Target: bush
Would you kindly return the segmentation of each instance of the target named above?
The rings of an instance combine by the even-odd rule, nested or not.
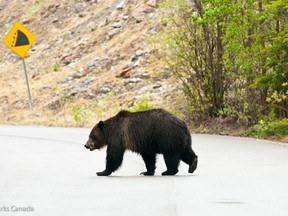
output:
[[[134,102],[133,106],[128,109],[128,111],[133,112],[145,111],[150,110],[153,106],[150,102],[150,100],[148,99],[141,99],[140,101],[136,102]]]
[[[269,122],[267,123],[262,120],[256,125],[250,129],[246,132],[246,135],[250,136],[254,136],[258,138],[262,138],[275,137],[283,137],[288,136],[288,119],[286,118],[278,121]]]

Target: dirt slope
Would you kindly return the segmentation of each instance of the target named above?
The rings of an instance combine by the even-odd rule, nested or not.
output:
[[[18,21],[36,35],[37,39],[25,58],[34,106],[34,110],[30,112],[23,68],[22,60],[2,43],[0,51],[0,81],[1,85],[0,100],[0,123],[21,124],[37,124],[73,126],[90,126],[100,119],[104,119],[124,108],[137,108],[137,102],[145,106],[151,104],[155,107],[164,107],[168,109],[174,109],[171,104],[176,104],[179,94],[176,83],[172,83],[170,75],[160,60],[156,43],[151,42],[161,29],[161,24],[158,17],[158,1],[154,0],[145,1],[141,0],[58,0],[13,0],[9,1],[0,0],[0,33],[1,42],[14,23]]]

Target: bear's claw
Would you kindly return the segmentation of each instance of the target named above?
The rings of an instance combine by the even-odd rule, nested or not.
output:
[[[172,175],[176,175],[178,173],[178,169],[176,170],[168,170],[162,173],[162,176]]]
[[[105,170],[101,172],[97,172],[97,174],[96,172],[97,176],[108,176],[112,173],[110,172],[109,172]]]
[[[154,174],[154,172],[150,172],[146,171],[147,172],[141,172],[140,175],[149,176],[153,176]]]

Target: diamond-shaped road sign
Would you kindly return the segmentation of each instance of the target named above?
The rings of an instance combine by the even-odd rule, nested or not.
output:
[[[24,58],[26,54],[29,50],[36,39],[36,36],[18,22],[16,22],[7,35],[3,42],[7,46],[12,50],[18,55],[23,58]]]
[[[36,39],[36,36],[18,22],[16,22],[7,35],[3,41],[5,45],[6,45],[18,55],[22,58],[26,81],[29,99],[29,104],[31,111],[33,108],[33,104],[31,95],[30,90],[26,68],[25,60],[24,58],[26,54],[29,50]]]

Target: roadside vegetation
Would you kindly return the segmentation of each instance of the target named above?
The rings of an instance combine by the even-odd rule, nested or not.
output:
[[[221,0],[190,0],[168,0],[161,4],[162,12],[161,17],[165,25],[162,34],[157,38],[164,48],[163,57],[176,79],[182,83],[186,101],[185,109],[189,115],[194,126],[198,127],[208,122],[212,122],[216,119],[228,119],[239,127],[250,128],[245,134],[263,138],[272,137],[284,137],[288,135],[287,127],[288,107],[288,0],[243,0],[239,1]]]
[[[3,45],[0,51],[0,81],[2,88],[0,95],[0,124],[30,124],[54,126],[91,127],[100,120],[107,119],[123,109],[133,112],[147,110],[154,108],[163,108],[185,120],[193,132],[251,136],[259,138],[270,138],[288,142],[287,122],[288,112],[288,0],[165,0],[157,1],[137,0],[125,1],[113,0],[101,1],[71,0],[55,1],[41,0],[25,1],[25,7],[19,7],[19,0],[8,1],[0,0],[0,8],[2,15],[0,20],[3,24],[0,37],[3,38],[15,21],[19,21],[36,35],[37,39],[26,58],[28,73],[35,110],[29,110],[26,88],[21,60]]]
[[[247,130],[245,134],[248,136],[254,136],[258,138],[263,138],[265,139],[270,138],[278,140],[282,140],[286,142],[288,142],[288,135],[287,137],[288,131],[288,118],[280,120],[279,121],[265,122],[262,120],[260,120],[258,124],[254,125],[254,126]]]

